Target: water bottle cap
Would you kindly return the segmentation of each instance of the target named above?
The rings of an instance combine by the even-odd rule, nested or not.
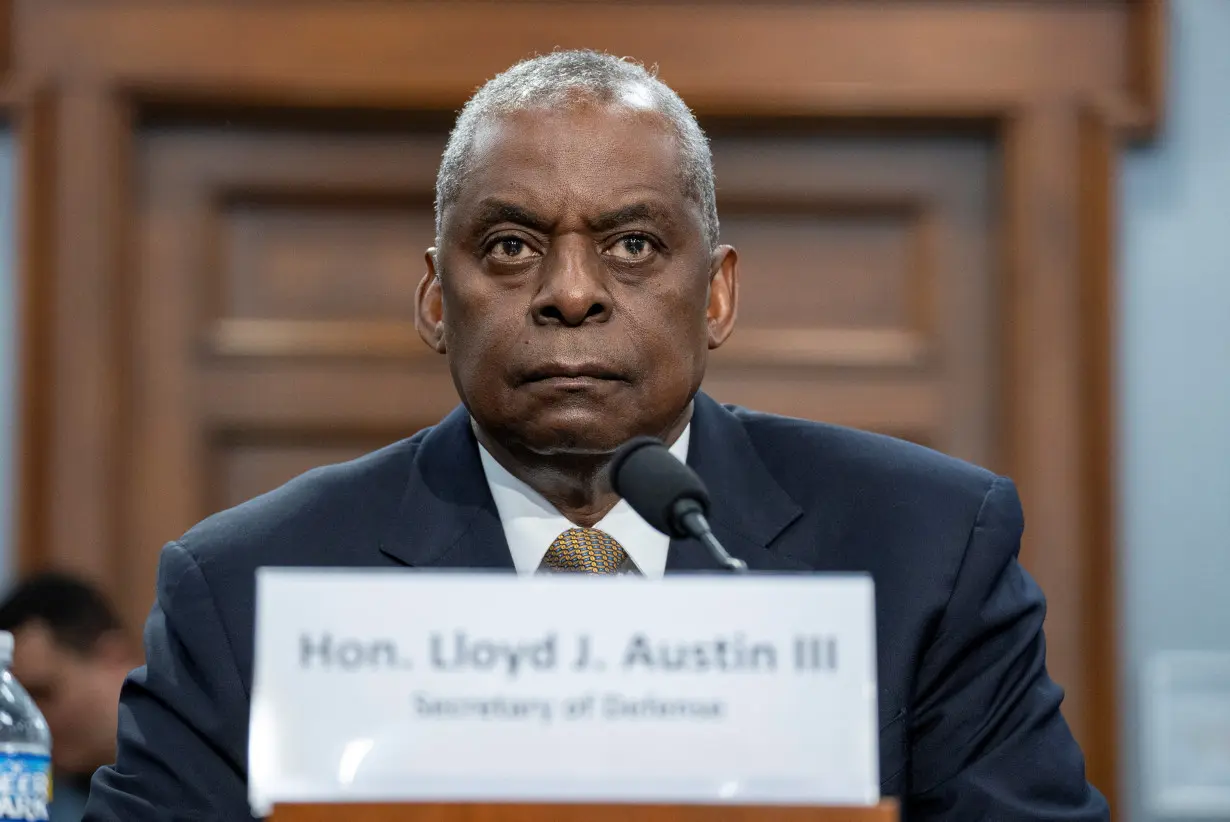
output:
[[[0,631],[0,666],[6,667],[12,662],[14,645],[14,638],[12,633],[8,631]]]

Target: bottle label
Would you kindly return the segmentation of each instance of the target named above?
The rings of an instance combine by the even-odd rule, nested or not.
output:
[[[15,820],[22,822],[47,822],[51,788],[50,759],[47,755],[16,754],[0,754],[0,822]]]

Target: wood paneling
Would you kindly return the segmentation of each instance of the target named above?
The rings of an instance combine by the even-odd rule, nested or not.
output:
[[[301,320],[412,320],[414,313],[413,291],[407,289],[408,266],[419,259],[434,237],[433,215],[430,199],[416,208],[400,203],[383,203],[266,201],[231,196],[215,216],[220,229],[217,252],[222,258],[219,273],[220,317]]]
[[[268,432],[241,431],[231,435],[220,433],[211,439],[209,462],[214,474],[209,480],[211,495],[205,504],[212,510],[220,510],[234,506],[276,488],[290,479],[319,466],[348,461],[399,439],[404,432],[391,430],[386,437],[371,434],[346,437],[344,432],[326,430],[291,432],[284,431]]]
[[[1080,429],[1084,459],[1080,461],[1080,485],[1085,495],[1080,543],[1085,555],[1085,611],[1080,624],[1092,698],[1113,698],[1117,692],[1112,674],[1118,670],[1117,647],[1107,639],[1117,635],[1119,565],[1116,552],[1116,442],[1118,438],[1116,404],[1118,302],[1115,284],[1115,249],[1117,150],[1114,122],[1105,112],[1086,107],[1080,114],[1079,201],[1080,315],[1082,326],[1080,354],[1082,382]],[[1088,710],[1087,736],[1097,739],[1115,739],[1119,718],[1113,711]],[[1091,762],[1092,778],[1102,778],[1106,762]]]
[[[1111,127],[1131,136],[1146,138],[1152,135],[1160,125],[1165,108],[1167,38],[1168,34],[1167,19],[1168,5],[1166,0],[1135,0],[1128,24],[1129,47],[1128,54],[1129,82],[1132,94],[1126,99],[1112,94],[1109,99],[1102,99],[1098,117]]]
[[[912,334],[917,333],[919,300],[932,283],[918,281],[927,261],[918,254],[924,232],[922,214],[899,204],[865,205],[847,210],[825,202],[784,202],[770,196],[759,207],[745,203],[721,205],[723,241],[733,244],[748,262],[743,271],[749,294],[740,304],[740,327],[821,325]]]
[[[1029,518],[1023,559],[1049,595],[1050,668],[1069,693],[1064,709],[1088,756],[1091,779],[1113,796],[1115,759],[1110,440],[1113,152],[1121,135],[1145,136],[1162,112],[1165,5],[1159,0],[699,3],[633,0],[616,15],[596,2],[347,2],[18,0],[13,19],[13,72],[3,96],[21,132],[22,396],[17,544],[24,568],[65,564],[105,582],[137,623],[149,605],[157,547],[203,513],[262,490],[317,462],[343,459],[434,422],[457,401],[445,363],[420,345],[405,318],[431,230],[431,189],[448,116],[482,80],[530,53],[577,45],[651,61],[712,129],[726,235],[742,246],[746,304],[732,342],[715,356],[706,386],[714,395],[760,408],[885,431],[988,464],[1018,481]]]
[[[54,137],[56,130],[54,99],[46,89],[28,89],[15,102],[16,163],[19,180],[38,181],[37,185],[19,184],[17,191],[16,234],[17,267],[20,274],[15,281],[19,309],[18,416],[14,431],[15,446],[12,452],[17,456],[14,547],[19,569],[31,567],[33,557],[44,561],[38,553],[49,549],[50,511],[45,495],[54,484],[48,458],[55,433],[51,424],[54,377],[51,336],[58,323],[53,311],[52,272],[55,243],[53,210],[55,199],[48,185],[56,178]]]
[[[55,381],[47,451],[32,458],[47,461],[55,495],[44,502],[53,506],[46,519],[47,541],[41,548],[44,561],[72,565],[91,575],[114,579],[116,554],[90,546],[115,544],[124,489],[121,476],[128,430],[123,416],[127,375],[123,354],[127,309],[123,238],[128,225],[128,194],[123,176],[127,146],[128,106],[96,86],[82,86],[56,94],[55,131],[48,139],[55,156],[55,177],[46,181],[25,181],[25,185],[50,185],[54,204],[49,215],[55,244],[50,269],[37,275],[50,278],[52,326],[49,330],[50,365]]]
[[[713,356],[706,387],[719,399],[784,414],[824,419],[882,432],[912,432],[909,437],[988,466],[1003,467],[997,447],[997,363],[1000,271],[994,251],[997,214],[994,132],[921,136],[907,133],[826,135],[818,122],[809,134],[797,121],[789,134],[749,118],[733,135],[711,128],[723,239],[740,250],[742,284],[739,320],[733,337]],[[843,411],[830,405],[832,392],[853,386],[925,393],[930,399],[913,408],[895,402],[850,404]]]
[[[1084,550],[1056,551],[1052,546],[1066,542],[1076,547],[1086,509],[1079,467],[1084,458],[1080,415],[1082,319],[1079,314],[1077,132],[1076,121],[1055,105],[1032,110],[1007,123],[1005,199],[1009,205],[1005,225],[1009,259],[1005,270],[1004,307],[1011,317],[1001,369],[1007,390],[1004,404],[1007,459],[1026,505],[1028,537],[1022,549],[1022,560],[1046,587],[1050,625],[1072,625],[1072,630],[1048,632],[1048,659],[1082,659],[1084,642],[1080,628],[1088,608],[1086,592],[1097,595],[1099,569],[1089,567]],[[1065,714],[1083,715],[1105,696],[1111,682],[1082,664],[1065,673]]]
[[[13,5],[12,0],[0,0],[0,78],[7,76],[11,68],[13,52],[12,36],[13,32]]]
[[[913,114],[902,106],[939,110],[974,108],[985,111],[1034,94],[1134,92],[1129,64],[1129,0],[1089,0],[971,3],[966,0],[864,0],[848,3],[781,2],[756,4],[726,0],[710,3],[634,0],[618,15],[599,2],[423,0],[353,4],[337,0],[297,3],[292,11],[282,2],[81,3],[70,0],[23,0],[22,58],[31,69],[54,72],[74,65],[102,73],[145,95],[182,101],[186,92],[205,99],[451,109],[482,81],[529,54],[559,48],[593,48],[651,58],[691,106],[712,113]]]

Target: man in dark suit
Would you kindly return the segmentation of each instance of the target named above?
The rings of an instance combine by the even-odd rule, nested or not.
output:
[[[1109,818],[1103,798],[1085,780],[1082,756],[1060,713],[1061,691],[1047,676],[1042,631],[1044,597],[1016,561],[1023,516],[1011,481],[931,451],[884,437],[722,406],[699,392],[707,357],[732,332],[738,296],[736,251],[719,243],[712,168],[705,138],[681,99],[637,65],[589,52],[560,52],[519,64],[483,87],[461,113],[443,158],[437,185],[437,239],[417,294],[417,325],[426,343],[447,356],[463,405],[433,429],[348,464],[317,469],[262,497],[209,519],[165,547],[146,637],[147,665],[133,673],[122,694],[117,763],[94,776],[87,820],[244,819],[248,710],[253,661],[254,572],[259,566],[466,567],[525,573],[570,569],[657,575],[714,568],[703,547],[658,536],[613,494],[604,470],[615,448],[636,434],[659,436],[709,484],[718,539],[755,571],[870,571],[876,584],[882,792],[900,797],[910,820],[1095,820]]]

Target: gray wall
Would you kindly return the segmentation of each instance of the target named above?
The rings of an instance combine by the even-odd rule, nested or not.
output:
[[[1230,651],[1230,3],[1223,0],[1177,0],[1173,5],[1168,119],[1160,141],[1128,153],[1123,167],[1121,228],[1120,421],[1122,572],[1122,653],[1125,682],[1124,739],[1133,754],[1123,772],[1131,821],[1149,820],[1138,784],[1149,776],[1140,761],[1140,712],[1150,697],[1141,680],[1145,664],[1160,651],[1182,649]]]
[[[1175,0],[1168,122],[1161,139],[1147,148],[1131,150],[1125,159],[1122,178],[1120,401],[1123,664],[1125,687],[1125,805],[1119,818],[1152,819],[1141,811],[1138,709],[1146,698],[1139,685],[1142,666],[1157,651],[1179,648],[1230,650],[1230,3],[1223,0]],[[0,546],[0,586],[8,579],[11,529],[11,434],[13,417],[12,142],[0,134],[0,433]]]

